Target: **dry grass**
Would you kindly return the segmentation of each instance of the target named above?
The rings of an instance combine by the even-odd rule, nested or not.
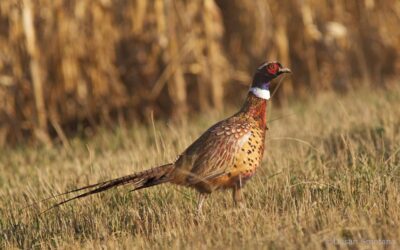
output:
[[[316,91],[331,89],[344,91],[361,83],[366,85],[374,83],[384,86],[400,74],[400,0],[321,1],[317,0],[217,0],[153,0],[0,0],[0,146],[24,142],[32,138],[50,145],[51,138],[62,138],[76,132],[76,127],[83,123],[93,128],[100,126],[111,126],[116,123],[147,118],[150,111],[154,112],[155,117],[184,117],[189,113],[213,109],[221,111],[224,103],[235,101],[238,88],[245,90],[256,67],[264,60],[278,60],[292,69],[294,81],[288,80],[276,97],[283,98],[293,95],[307,96],[309,87]]]
[[[259,172],[245,187],[246,208],[233,208],[229,192],[220,192],[213,194],[204,207],[204,217],[197,217],[194,213],[196,195],[194,191],[169,185],[160,186],[128,194],[129,187],[116,190],[65,205],[42,216],[35,215],[43,206],[20,211],[21,208],[32,201],[75,187],[126,174],[170,161],[206,128],[222,116],[217,114],[193,118],[187,125],[155,123],[155,129],[138,125],[131,129],[118,129],[112,133],[103,132],[90,139],[71,139],[71,150],[22,147],[14,150],[2,151],[0,163],[0,248],[82,248],[97,249],[101,247],[138,249],[161,248],[236,248],[305,249],[320,248],[335,249],[339,247],[357,249],[395,249],[400,247],[400,208],[399,204],[400,150],[400,89],[392,89],[387,91],[363,90],[340,96],[327,93],[303,102],[296,101],[280,109],[270,109],[270,118],[295,113],[295,115],[271,122],[267,140],[266,157]],[[389,240],[385,242],[368,242],[365,240]]]

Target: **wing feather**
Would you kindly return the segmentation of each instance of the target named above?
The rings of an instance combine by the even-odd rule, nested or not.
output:
[[[194,184],[202,180],[208,180],[224,174],[226,170],[234,164],[235,157],[243,145],[251,136],[251,132],[248,121],[243,119],[239,119],[236,117],[232,117],[228,119],[216,124],[208,130],[185,151],[183,155],[192,159],[193,164],[187,180],[189,184]]]

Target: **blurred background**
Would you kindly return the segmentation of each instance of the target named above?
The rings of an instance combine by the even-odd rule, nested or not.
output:
[[[232,104],[238,104],[238,95],[245,94],[255,68],[265,60],[278,60],[292,69],[293,75],[287,78],[276,96],[276,100],[282,102],[294,96],[306,98],[310,92],[331,91],[345,92],[360,86],[385,87],[391,84],[397,84],[400,71],[400,1],[396,0],[230,0],[179,1],[164,0],[0,0],[0,145],[10,145],[27,141],[50,143],[54,139],[63,139],[87,128],[95,128],[99,126],[111,126],[139,121],[148,122],[151,116],[157,119],[180,119],[198,112],[220,111]]]

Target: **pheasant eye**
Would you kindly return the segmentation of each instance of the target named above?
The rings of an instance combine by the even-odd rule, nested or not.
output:
[[[276,63],[271,63],[273,64],[269,64],[267,67],[267,72],[274,75],[276,74],[279,68],[279,65]]]

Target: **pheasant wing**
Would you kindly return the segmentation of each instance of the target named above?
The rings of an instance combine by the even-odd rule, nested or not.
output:
[[[187,180],[189,184],[194,184],[200,181],[208,180],[225,174],[226,169],[232,166],[238,152],[246,141],[250,138],[251,134],[250,128],[247,121],[236,117],[232,117],[228,119],[216,124],[208,130],[185,151],[183,155],[192,158],[192,167],[190,171],[190,175]]]

